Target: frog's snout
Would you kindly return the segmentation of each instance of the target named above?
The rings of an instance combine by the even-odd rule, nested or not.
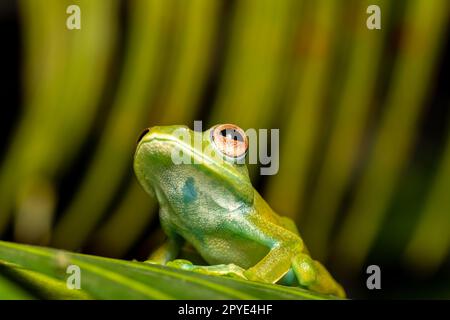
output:
[[[143,138],[150,130],[150,128],[145,128],[147,129],[144,129],[142,133],[139,136],[137,140],[137,146]]]
[[[175,125],[171,126],[154,126],[144,129],[137,139],[137,143],[138,147],[142,142],[145,142],[145,140],[151,140],[150,135],[153,137],[161,137],[165,136],[166,137],[170,136],[175,138],[179,136],[185,136],[187,132],[189,134],[190,130],[188,126],[182,125]],[[149,136],[149,139],[145,139],[146,136]]]

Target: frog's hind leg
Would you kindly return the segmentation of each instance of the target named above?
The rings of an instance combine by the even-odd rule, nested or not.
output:
[[[302,253],[295,256],[292,262],[292,268],[300,285],[321,293],[335,295],[342,298],[345,298],[345,292],[339,283],[337,283],[320,262],[313,260],[309,255]]]
[[[281,223],[286,229],[294,233],[295,234],[300,236],[300,234],[295,223],[292,219],[289,218],[284,216],[279,216]]]
[[[207,266],[201,266],[192,264],[190,261],[182,259],[177,259],[172,261],[171,261],[166,264],[168,266],[191,271],[203,274],[221,276],[226,276],[235,278],[248,279],[244,275],[244,269],[234,264],[223,264]]]

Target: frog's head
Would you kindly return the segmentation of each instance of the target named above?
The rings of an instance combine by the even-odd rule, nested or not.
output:
[[[168,204],[173,211],[183,212],[203,209],[210,211],[232,211],[244,206],[251,206],[253,202],[253,195],[254,191],[244,161],[248,146],[248,140],[243,130],[235,125],[225,124],[215,126],[203,132],[195,132],[184,126],[159,126],[146,129],[142,134],[138,142],[134,160],[134,169],[139,182],[148,193],[156,195],[161,205]]]

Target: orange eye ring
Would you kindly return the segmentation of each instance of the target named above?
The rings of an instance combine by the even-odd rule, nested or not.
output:
[[[244,158],[247,152],[248,148],[248,140],[247,136],[243,130],[239,127],[233,124],[221,124],[212,128],[210,137],[214,145],[218,151],[227,157],[236,160]]]

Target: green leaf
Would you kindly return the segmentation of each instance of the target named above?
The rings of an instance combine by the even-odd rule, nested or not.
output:
[[[11,281],[15,281],[14,285],[20,285],[23,290],[27,290],[27,294],[31,294],[41,299],[62,300],[66,299],[77,300],[81,300],[90,299],[90,296],[82,290],[71,290],[67,288],[66,283],[63,282],[41,273],[21,268],[16,266],[0,265],[0,271],[9,277]],[[19,297],[14,299],[20,299]]]
[[[299,288],[280,286],[223,277],[204,275],[165,266],[149,264],[135,261],[120,260],[75,253],[54,249],[0,241],[0,263],[5,267],[0,269],[0,273],[16,273],[22,276],[22,284],[28,280],[36,292],[37,287],[42,286],[38,296],[51,299],[81,299],[90,297],[100,299],[335,299],[335,297],[315,293]],[[77,265],[81,271],[81,291],[66,289],[66,282],[70,274],[66,272],[68,265]],[[9,287],[3,286],[0,277],[0,288],[6,288],[1,292],[10,292],[13,296],[15,283],[9,284]],[[11,298],[23,299],[21,294],[17,294]],[[50,295],[53,286],[57,292]],[[74,291],[71,295],[67,291]]]
[[[0,274],[0,300],[19,300],[32,299],[32,296],[28,294],[25,290],[15,283],[13,282],[9,279]]]

